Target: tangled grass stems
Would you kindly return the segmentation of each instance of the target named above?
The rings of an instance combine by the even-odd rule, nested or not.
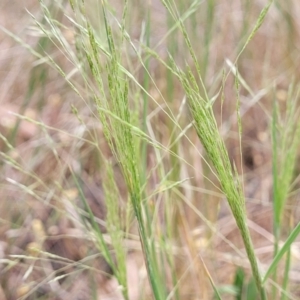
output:
[[[106,33],[110,56],[107,63],[107,77],[109,96],[106,95],[103,81],[100,73],[101,65],[99,59],[99,55],[96,40],[92,29],[88,21],[86,25],[88,29],[89,39],[91,51],[85,51],[90,67],[91,71],[97,84],[101,96],[94,96],[94,98],[103,127],[104,134],[112,151],[120,164],[121,165],[134,213],[137,220],[140,237],[146,265],[150,282],[155,299],[166,299],[166,294],[162,272],[158,266],[158,262],[154,242],[148,238],[152,236],[151,219],[146,207],[142,201],[142,187],[137,160],[139,158],[136,139],[133,135],[130,127],[124,125],[120,122],[106,114],[104,114],[101,108],[105,107],[115,115],[129,124],[132,123],[128,102],[128,79],[121,68],[120,57],[112,35],[112,31],[107,19],[106,10],[104,3],[102,3],[103,14]],[[128,295],[124,294],[124,298],[128,299]],[[124,292],[128,289],[124,289]]]

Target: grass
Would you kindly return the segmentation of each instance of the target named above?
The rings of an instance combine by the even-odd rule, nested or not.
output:
[[[202,299],[297,299],[300,293],[294,274],[299,275],[299,263],[297,247],[299,228],[297,207],[299,195],[298,157],[300,129],[299,120],[299,77],[296,34],[300,29],[294,18],[299,7],[296,1],[287,1],[286,5],[271,1],[264,2],[234,1],[230,5],[224,1],[179,1],[163,0],[140,4],[130,1],[41,1],[38,6],[32,6],[22,18],[29,35],[14,29],[8,22],[0,27],[6,42],[22,53],[20,63],[28,72],[20,75],[24,83],[25,98],[13,90],[16,99],[11,107],[8,100],[2,99],[4,108],[0,139],[2,203],[0,216],[1,226],[0,262],[1,266],[0,294],[3,299],[55,299],[80,297],[84,299]],[[16,86],[18,78],[14,76],[11,85]],[[5,56],[3,64],[10,64]]]

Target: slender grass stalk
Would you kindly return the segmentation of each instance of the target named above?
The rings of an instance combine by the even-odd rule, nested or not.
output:
[[[272,129],[272,153],[273,157],[272,162],[273,186],[274,209],[273,220],[274,245],[274,255],[275,257],[278,252],[280,232],[280,218],[279,203],[279,198],[278,200],[279,193],[277,193],[278,189],[279,189],[278,184],[279,184],[278,177],[277,163],[278,161],[277,138],[276,128],[277,120],[277,106],[274,99],[273,104]],[[274,270],[273,279],[276,283],[277,281],[277,269]],[[275,300],[276,294],[276,290],[274,286],[272,292],[272,296]]]
[[[115,270],[116,274],[115,275],[118,281],[122,288],[122,293],[125,299],[129,299],[128,290],[128,286],[126,270],[126,257],[127,249],[124,248],[123,241],[124,234],[122,228],[123,213],[121,209],[119,201],[120,195],[115,181],[111,164],[106,163],[106,178],[103,185],[104,189],[106,208],[107,206],[107,215],[106,220],[107,226],[107,230],[110,235],[113,248],[115,250],[116,262]]]
[[[238,129],[239,143],[240,159],[241,173],[242,179],[241,177],[243,192],[244,195],[244,190],[243,185],[244,181],[243,162],[242,143],[242,124],[240,110],[240,87],[238,75],[238,71],[237,70],[235,77],[236,98],[236,105],[237,121]]]
[[[300,221],[290,234],[289,236],[280,250],[278,250],[277,254],[274,258],[268,269],[263,278],[263,283],[267,282],[266,281],[270,276],[276,269],[280,261],[286,252],[287,253],[290,249],[292,244],[298,236],[300,233]]]
[[[286,254],[286,259],[284,273],[282,287],[283,291],[287,291],[288,287],[289,279],[289,274],[291,262],[291,248],[289,248]],[[281,293],[281,300],[285,300],[287,296],[286,293]]]
[[[205,21],[206,25],[204,36],[204,51],[202,67],[202,75],[205,81],[206,78],[207,68],[209,64],[210,52],[210,48],[211,42],[214,23],[215,9],[216,5],[215,0],[210,0],[208,1],[207,1],[206,22]]]
[[[299,87],[295,94],[294,90],[295,90],[294,84],[290,84],[289,90],[286,102],[286,115],[284,119],[285,124],[281,124],[280,119],[279,107],[277,102],[274,98],[273,105],[272,128],[272,145],[273,155],[272,159],[273,187],[274,226],[274,257],[277,256],[279,249],[279,242],[281,238],[282,226],[282,220],[285,208],[285,204],[289,196],[290,187],[291,187],[295,163],[296,162],[297,150],[300,143],[300,125],[297,121],[299,113],[297,109],[297,100],[299,96]],[[290,265],[289,260],[290,253],[287,253],[286,266],[284,274],[284,282],[286,282]],[[275,265],[273,272],[273,280],[277,283],[277,269]],[[274,286],[273,291],[273,298],[276,298],[276,289]]]
[[[257,261],[249,230],[246,223],[246,217],[245,202],[241,184],[238,179],[238,175],[235,167],[233,173],[227,151],[218,129],[214,116],[211,102],[208,95],[201,75],[201,71],[194,51],[184,25],[178,16],[175,5],[173,7],[170,0],[161,0],[169,12],[179,23],[180,29],[183,35],[196,68],[197,74],[200,81],[201,93],[198,86],[197,81],[189,67],[187,66],[187,73],[181,71],[173,59],[172,66],[174,72],[179,78],[187,96],[191,113],[195,123],[194,123],[198,136],[202,143],[211,162],[215,169],[223,191],[227,199],[232,212],[235,218],[237,225],[240,230],[251,266],[256,285],[262,300],[266,299],[266,293],[262,283]],[[239,57],[247,45],[253,37],[261,25],[272,2],[270,2],[261,13],[255,26],[238,56]],[[201,92],[204,94],[202,97]]]
[[[147,145],[146,141],[142,141],[141,150],[141,159],[142,163],[141,168],[141,177],[142,184],[145,184],[146,179],[147,165]],[[145,30],[146,46],[150,48],[150,41],[151,19],[151,11],[150,7],[147,6],[146,11],[146,26]],[[146,121],[147,123],[148,105],[148,95],[145,93],[143,93],[143,107],[142,128],[145,133],[147,128]],[[144,76],[144,81],[143,86],[146,91],[150,90],[149,89],[149,84],[150,82],[149,77],[149,73],[145,71]],[[147,56],[145,62],[145,67],[148,71],[149,70],[150,60],[149,56]],[[150,3],[147,4],[150,6]]]
[[[73,179],[76,185],[81,200],[83,204],[85,209],[88,213],[92,228],[94,231],[96,235],[97,241],[99,248],[105,259],[113,270],[115,269],[112,257],[111,256],[110,252],[104,240],[104,238],[102,233],[99,228],[98,224],[96,223],[94,215],[87,201],[78,179],[76,175],[71,170],[73,178]]]

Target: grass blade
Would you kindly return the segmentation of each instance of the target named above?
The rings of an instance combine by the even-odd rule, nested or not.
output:
[[[281,249],[277,252],[277,254],[273,260],[266,273],[263,278],[262,282],[265,283],[266,281],[270,276],[274,270],[275,270],[284,254],[290,249],[292,244],[300,233],[300,221],[298,224],[291,233]]]

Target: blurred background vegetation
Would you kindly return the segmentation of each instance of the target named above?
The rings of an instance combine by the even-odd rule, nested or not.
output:
[[[207,95],[207,105],[212,107],[217,128],[226,146],[231,164],[236,168],[246,201],[247,220],[262,275],[266,272],[275,255],[299,220],[299,107],[298,102],[300,87],[300,4],[298,0],[274,1],[255,35],[246,43],[268,1],[254,0],[171,1],[169,9],[160,0],[144,1],[37,1],[30,0],[16,1],[1,0],[0,5],[0,158],[0,299],[154,299],[185,299],[259,299],[242,239],[210,160],[194,128],[193,116],[188,107],[189,96],[175,70],[190,70],[194,75],[200,70],[199,93]],[[279,262],[266,284],[268,299],[300,299],[300,254],[299,239],[294,239],[285,256]],[[189,38],[199,67],[198,71],[186,41],[185,32]],[[141,207],[141,216],[134,204]],[[137,193],[140,201],[134,202]]]

